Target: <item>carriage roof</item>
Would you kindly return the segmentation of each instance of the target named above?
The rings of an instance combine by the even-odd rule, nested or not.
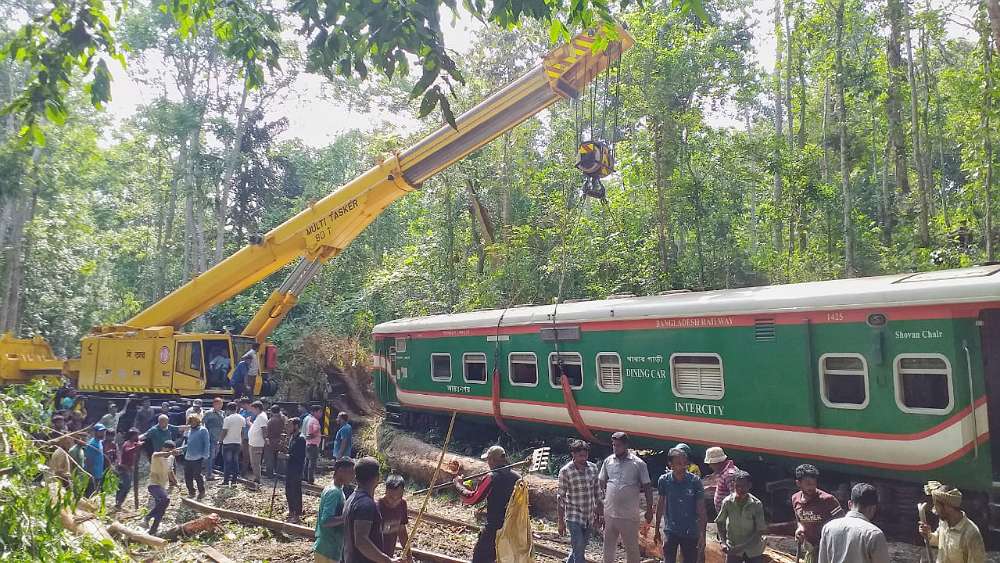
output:
[[[612,298],[591,301],[565,302],[557,305],[528,306],[406,318],[378,324],[374,329],[374,334],[386,334],[509,326],[529,325],[554,322],[551,315],[556,311],[556,323],[569,323],[594,321],[773,313],[785,313],[837,309],[859,309],[873,307],[895,307],[985,302],[1000,300],[1000,265],[994,264],[957,269],[816,282],[739,288],[697,292],[675,292],[664,295]]]

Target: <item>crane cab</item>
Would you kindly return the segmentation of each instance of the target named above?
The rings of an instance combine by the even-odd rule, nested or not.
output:
[[[189,333],[177,332],[171,327],[154,327],[142,329],[106,330],[110,327],[101,327],[83,339],[78,367],[77,386],[79,390],[147,394],[161,394],[194,396],[209,393],[219,395],[233,394],[230,383],[238,360],[254,345],[254,338],[226,333]],[[259,351],[261,372],[255,379],[255,394],[268,394],[263,376],[273,367],[274,352]]]

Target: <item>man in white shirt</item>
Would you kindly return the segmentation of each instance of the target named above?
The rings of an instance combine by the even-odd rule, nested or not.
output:
[[[248,369],[247,378],[245,384],[249,395],[252,399],[256,389],[255,383],[260,374],[260,365],[258,356],[259,344],[255,342],[251,347],[241,358],[248,361]]]
[[[251,404],[251,409],[255,417],[248,433],[248,442],[250,453],[250,461],[255,483],[260,483],[262,476],[262,464],[263,454],[266,443],[266,428],[268,420],[262,402],[256,401]]]
[[[599,484],[604,491],[604,530],[603,559],[604,563],[615,563],[619,538],[625,547],[627,563],[639,563],[640,559],[639,534],[640,520],[640,493],[645,494],[646,504],[644,516],[647,523],[651,523],[653,516],[653,504],[652,485],[646,464],[629,449],[629,436],[623,432],[617,432],[612,435],[613,453],[604,460],[598,475]]]
[[[226,416],[223,421],[222,432],[219,439],[222,449],[224,474],[223,485],[236,485],[239,473],[239,457],[241,449],[243,428],[246,423],[244,417],[237,412],[237,403],[229,402],[226,406]]]
[[[818,563],[890,563],[887,541],[883,533],[875,524],[871,523],[877,513],[878,507],[878,493],[872,485],[865,483],[858,483],[851,490],[850,510],[844,517],[832,520],[823,527],[821,540],[818,550]]]

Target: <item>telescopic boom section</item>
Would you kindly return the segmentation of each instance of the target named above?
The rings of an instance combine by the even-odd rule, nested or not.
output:
[[[335,257],[391,203],[417,187],[423,182],[562,98],[575,98],[600,73],[608,69],[634,41],[621,26],[616,35],[603,51],[594,52],[595,35],[584,33],[546,55],[542,62],[519,79],[464,113],[456,120],[457,129],[446,125],[411,147],[390,157],[266,234],[260,243],[247,246],[127,321],[130,327],[173,326],[177,329],[300,257],[306,259],[290,281],[275,291],[244,333],[262,340],[295,302],[297,294],[317,270],[312,263],[321,264]]]

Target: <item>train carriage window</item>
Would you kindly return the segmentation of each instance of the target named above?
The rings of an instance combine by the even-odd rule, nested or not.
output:
[[[549,373],[551,386],[555,388],[561,388],[561,376],[564,372],[572,389],[578,389],[582,388],[583,380],[583,366],[582,357],[579,353],[569,352],[554,353],[554,352],[549,354]]]
[[[867,407],[869,401],[868,392],[868,366],[863,355],[851,353],[825,354],[820,357],[819,364],[821,396],[823,402],[827,407],[849,409],[863,409]]]
[[[510,353],[508,357],[509,363],[509,376],[511,384],[517,386],[537,386],[538,380],[537,359],[535,353]]]
[[[450,354],[436,353],[432,353],[431,358],[431,379],[434,381],[451,381],[452,377],[451,358]]]
[[[721,357],[716,354],[673,354],[670,359],[671,383],[673,392],[676,397],[707,399],[721,399],[724,394],[724,377]]]
[[[486,355],[481,353],[467,353],[463,355],[463,375],[465,383],[485,383],[487,379],[487,362]]]
[[[896,357],[894,364],[895,393],[897,405],[904,412],[932,414],[946,414],[952,410],[954,399],[952,391],[951,368],[948,358],[939,354],[902,354]]]
[[[604,352],[598,354],[596,359],[598,388],[604,392],[620,392],[622,389],[622,368],[620,356],[616,353],[608,353]]]

